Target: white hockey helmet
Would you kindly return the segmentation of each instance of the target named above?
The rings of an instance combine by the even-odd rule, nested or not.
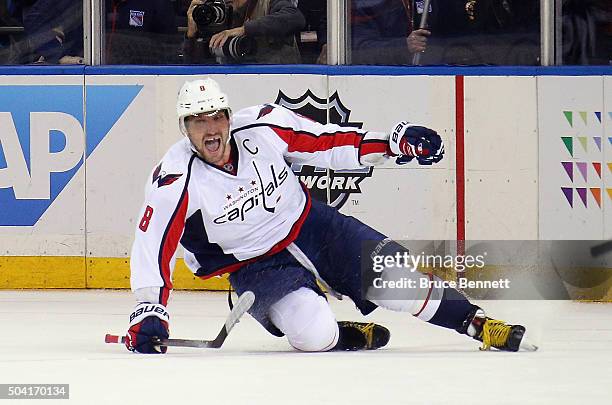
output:
[[[225,110],[228,114],[228,118],[231,118],[231,109],[229,105],[227,97],[222,91],[218,83],[214,80],[209,78],[191,81],[186,81],[179,91],[177,99],[177,113],[179,121],[179,127],[182,134],[187,136],[187,132],[184,121],[186,117],[201,114],[211,115],[216,113],[221,110]]]

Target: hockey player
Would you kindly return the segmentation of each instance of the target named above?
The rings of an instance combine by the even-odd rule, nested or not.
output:
[[[456,290],[429,283],[430,287],[414,289],[401,299],[367,298],[362,290],[361,260],[371,260],[360,252],[365,242],[376,242],[376,254],[393,255],[406,249],[354,218],[341,214],[335,209],[313,199],[291,170],[289,164],[294,163],[337,169],[352,169],[378,165],[393,157],[401,164],[414,159],[427,166],[443,159],[444,147],[440,136],[433,130],[404,122],[396,124],[390,134],[328,124],[322,125],[275,104],[258,105],[232,113],[227,97],[213,79],[184,82],[178,95],[177,106],[179,128],[185,138],[173,145],[153,171],[147,183],[145,201],[140,214],[131,256],[131,286],[138,303],[131,316],[126,345],[129,350],[145,353],[165,352],[166,347],[155,347],[152,337],[169,337],[169,315],[166,307],[172,286],[172,275],[178,243],[184,247],[184,260],[195,275],[204,278],[229,273],[229,281],[239,295],[250,289],[257,297],[249,313],[275,336],[285,335],[292,346],[301,351],[376,349],[389,341],[388,329],[372,323],[337,322],[317,281],[332,293],[349,296],[364,315],[380,306],[409,313],[427,322],[457,331],[483,342],[483,347],[517,351],[526,328],[491,319]],[[436,280],[436,276],[407,272],[418,283],[421,279]]]

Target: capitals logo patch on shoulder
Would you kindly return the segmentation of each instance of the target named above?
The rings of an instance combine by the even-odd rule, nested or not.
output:
[[[158,188],[164,186],[170,185],[180,178],[183,174],[167,174],[161,170],[162,166],[161,162],[156,168],[153,173],[152,178],[152,183],[158,182],[157,183]]]
[[[130,26],[139,27],[143,27],[144,23],[144,11],[130,10],[130,14],[129,23]]]
[[[274,106],[269,104],[265,104],[261,109],[259,112],[257,119],[269,114],[269,113],[273,111],[274,107]]]
[[[372,176],[373,171],[372,167],[350,170],[335,170],[295,164],[290,167],[303,184],[305,184],[314,198],[338,209],[342,207],[348,199],[350,194],[356,194],[361,193],[360,183],[366,178]],[[294,99],[289,97],[279,90],[275,103],[291,110],[301,116],[323,124],[332,123],[339,125],[361,128],[363,123],[349,121],[351,111],[343,105],[337,92],[332,95],[328,99],[316,97],[309,88],[304,94]],[[326,119],[329,112],[329,121]],[[329,202],[328,199],[328,188],[329,190]]]

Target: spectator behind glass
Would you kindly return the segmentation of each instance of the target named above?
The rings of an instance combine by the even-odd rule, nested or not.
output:
[[[430,38],[427,51],[421,59],[422,64],[443,64],[466,65],[492,64],[497,65],[540,65],[540,1],[510,0],[432,0],[433,10],[430,10],[428,21],[434,28],[435,37]]]
[[[418,52],[425,52],[427,45],[427,37],[431,35],[431,31],[424,29],[413,30],[410,6],[410,0],[351,0],[351,64],[407,65],[412,63],[413,55]],[[324,45],[318,63],[326,63],[326,47]]]
[[[205,0],[193,0],[187,13],[188,25],[184,46],[184,54],[186,63],[253,63],[276,64],[299,64],[301,60],[295,36],[306,24],[302,14],[297,8],[294,0],[226,0],[225,4],[232,8],[231,16],[228,27],[222,27],[216,32],[216,28],[208,27],[198,27],[193,17],[193,11],[196,6],[204,4]],[[231,38],[244,37],[248,38],[243,43],[243,49],[250,51],[237,60],[227,56],[227,47]],[[225,56],[214,56],[214,53]],[[226,46],[223,54],[224,44]]]
[[[562,15],[563,64],[572,65],[591,65],[598,64],[605,65],[612,64],[612,2],[604,0],[563,0],[562,7]]]
[[[300,33],[298,40],[298,45],[301,53],[302,63],[309,64],[315,63],[321,52],[322,47],[327,41],[326,34],[327,30],[325,24],[326,24],[327,0],[299,0],[297,6],[305,18],[305,27]]]
[[[173,6],[171,0],[105,0],[106,24],[106,64],[153,64],[176,63],[180,46],[180,38],[178,34]]]
[[[82,2],[69,0],[38,0],[36,1],[23,1],[19,2],[22,10],[24,31],[26,35],[30,54],[27,59],[33,63],[68,64],[83,64],[83,26],[82,22],[83,16]]]
[[[19,32],[19,27],[23,27],[22,18],[22,14],[20,8],[17,12],[17,6],[13,0],[9,0],[5,2],[0,0],[0,25],[3,29],[0,33],[0,64],[4,65],[13,64],[21,64],[30,62],[21,59],[26,56],[27,52],[23,52],[25,47],[27,50],[23,32]]]
[[[402,65],[411,64],[413,55],[418,52],[424,52],[427,44],[427,37],[431,35],[430,31],[423,29],[413,30],[410,8],[408,0],[353,0],[351,10],[351,28],[352,52],[351,63],[356,64],[369,64]]]

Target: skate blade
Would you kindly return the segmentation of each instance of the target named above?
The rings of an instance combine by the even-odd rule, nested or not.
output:
[[[534,352],[538,350],[538,346],[537,346],[524,337],[521,341],[520,345],[519,346],[519,350],[523,351]]]

